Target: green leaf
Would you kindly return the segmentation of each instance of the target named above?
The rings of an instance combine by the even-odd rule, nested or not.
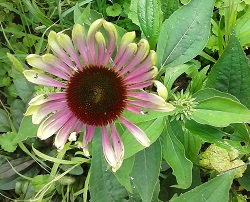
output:
[[[231,171],[217,177],[191,190],[192,191],[187,192],[172,200],[169,201],[172,202],[192,202],[190,201],[197,202],[195,201],[203,202],[201,201],[208,202],[213,202],[217,201],[224,202],[228,202],[229,200],[229,190],[231,187],[234,175],[234,172]]]
[[[25,103],[20,99],[15,99],[11,104],[11,108],[10,110],[13,117],[13,121],[17,124],[20,125],[21,122],[23,118],[26,107]]]
[[[244,46],[250,43],[250,37],[249,39],[250,29],[250,13],[248,12],[247,11],[244,15],[237,19],[236,23],[235,28],[236,35],[239,40],[241,44],[241,46]]]
[[[122,9],[120,5],[121,4],[115,3],[111,6],[109,6],[106,8],[106,12],[108,16],[110,16],[115,17],[120,15],[122,11]]]
[[[151,202],[158,178],[160,170],[161,160],[161,145],[159,141],[157,141],[154,143],[149,147],[135,154],[135,160],[133,169],[130,175],[133,183],[137,189],[141,197],[142,201],[149,202]]]
[[[209,36],[210,28],[210,21],[213,9],[214,0],[192,0],[190,3],[184,6],[175,12],[163,23],[159,38],[157,49],[158,61],[158,65],[164,68],[177,66],[186,62],[190,60],[199,54],[205,46]]]
[[[146,133],[148,137],[151,141],[151,143],[155,142],[160,135],[164,127],[165,118],[160,118],[146,122],[143,122],[139,124],[135,124],[140,128]],[[122,135],[122,139],[124,144],[125,151],[124,158],[128,158],[128,157],[132,156],[139,151],[145,148],[145,147],[140,144],[127,129],[126,129]]]
[[[16,135],[16,133],[14,132],[8,132],[4,134],[1,134],[0,137],[0,144],[2,149],[8,152],[13,152],[15,151],[17,147],[17,142],[16,144],[13,140],[15,139]]]
[[[231,33],[230,39],[228,45],[223,53],[216,63],[213,67],[209,75],[207,80],[206,87],[214,88],[220,91],[229,93],[233,95],[239,99],[244,105],[250,108],[250,67],[248,63],[248,59],[247,59],[243,50],[237,38]]]
[[[15,70],[19,71],[21,74],[25,69],[24,70],[23,66],[15,56],[9,53],[7,53],[7,55],[9,59],[12,63],[14,68],[15,68]]]
[[[0,174],[0,179],[7,178],[8,178],[16,174],[16,172],[19,172],[25,169],[35,162],[34,160],[29,157],[22,157],[20,158],[14,159],[10,161],[5,163],[6,164],[1,165]],[[13,167],[15,170],[15,171],[11,168]],[[2,185],[1,183],[0,185]],[[1,187],[0,189],[1,191]]]
[[[164,84],[166,87],[169,93],[170,92],[171,92],[172,87],[177,78],[185,72],[192,66],[187,64],[183,64],[178,66],[177,66],[173,68],[167,68],[165,74],[164,80]]]
[[[191,186],[192,180],[192,169],[193,165],[190,160],[187,159],[185,155],[185,151],[184,147],[181,142],[177,139],[176,134],[172,125],[169,121],[166,121],[166,126],[164,132],[162,133],[163,141],[162,140],[163,148],[163,157],[173,170],[173,175],[175,175],[177,181],[177,185],[172,186],[178,188],[182,189],[186,189]]]
[[[9,115],[5,112],[6,111],[0,108],[0,132],[6,132],[10,131],[10,126],[8,116]]]
[[[127,192],[125,188],[120,184],[112,172],[108,168],[105,160],[104,159],[102,148],[102,143],[101,130],[97,129],[93,138],[92,143],[92,158],[90,170],[91,173],[89,183],[89,188],[91,199],[91,201],[96,202],[103,201],[112,202],[117,201],[122,201],[123,198],[127,196]]]
[[[136,157],[132,156],[128,158],[123,161],[122,165],[119,169],[119,170],[114,173],[119,182],[126,188],[126,190],[130,192],[130,193],[134,192],[132,190],[132,188],[130,180],[130,176],[129,176],[133,168],[134,163],[135,159],[135,158]]]
[[[185,127],[188,131],[194,135],[198,136],[200,138],[205,142],[215,143],[216,144],[224,139],[221,138],[227,134],[223,132],[217,128],[214,127],[209,125],[200,124],[192,120],[188,120],[186,121],[185,122]]]
[[[25,103],[29,101],[33,95],[34,91],[34,84],[31,83],[27,81],[21,73],[14,71],[13,70],[12,75],[14,84],[18,95]]]
[[[241,186],[243,186],[246,190],[250,191],[250,186],[249,182],[250,176],[250,168],[249,165],[243,175],[244,176],[238,179],[238,180]]]
[[[149,110],[145,110],[143,114],[137,114],[136,117],[134,113],[127,110],[123,113],[123,116],[131,122],[135,123],[139,123],[149,121],[158,118],[164,117],[170,115],[172,115],[179,109],[175,109],[175,110],[168,112],[161,112]],[[118,120],[117,123],[121,123],[122,122]]]
[[[240,141],[244,141],[248,143],[250,147],[250,127],[246,124],[233,124],[231,126],[234,128],[234,132],[231,137],[230,139],[233,140]]]
[[[51,182],[54,178],[55,177],[53,177],[48,174],[44,175],[39,175],[35,176],[32,180],[32,185],[33,189],[37,192],[39,191],[45,186]]]
[[[186,130],[183,131],[182,126],[179,121],[172,121],[171,124],[172,130],[175,131],[176,136],[178,139],[183,145],[185,149],[185,154],[188,159],[193,162],[195,162],[196,161],[201,147],[202,141],[200,137],[193,134]]]
[[[15,142],[20,142],[26,140],[27,138],[36,137],[37,135],[37,131],[39,127],[39,125],[37,124],[33,124],[32,121],[32,116],[27,116],[23,117],[23,118],[21,122],[21,125],[20,125],[18,133],[15,139]]]
[[[159,0],[141,0],[137,2],[137,11],[139,23],[143,33],[146,37],[150,44],[151,49],[154,49],[156,45],[158,39],[161,26],[162,22],[162,14]]]
[[[165,1],[167,0],[161,0],[163,14],[164,20],[170,17],[172,14],[173,13],[179,8],[179,0],[171,0]]]
[[[199,123],[204,124],[206,124],[218,127],[223,127],[227,126],[232,123],[236,123],[249,122],[250,120],[250,110],[246,107],[240,103],[234,100],[222,97],[215,96],[199,102],[199,103],[195,108],[195,110],[196,111],[192,112],[192,119]]]
[[[198,102],[208,99],[212,97],[216,97],[215,96],[227,98],[233,100],[237,102],[240,101],[237,98],[230,94],[223,92],[217,90],[212,88],[205,88],[207,89],[200,90],[194,94],[193,93],[193,97],[194,97],[196,102]]]

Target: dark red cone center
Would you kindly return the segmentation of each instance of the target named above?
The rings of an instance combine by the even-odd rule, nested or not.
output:
[[[86,124],[91,125],[98,126],[102,126],[112,122],[116,120],[120,116],[124,109],[126,104],[126,88],[122,78],[118,76],[116,72],[111,69],[105,67],[91,66],[92,67],[87,67],[83,70],[75,73],[69,81],[68,86],[66,90],[67,98],[67,102],[69,107],[74,115],[80,120]]]

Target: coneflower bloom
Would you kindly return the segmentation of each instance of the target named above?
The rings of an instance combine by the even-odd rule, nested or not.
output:
[[[146,147],[150,146],[150,141],[145,132],[124,117],[123,112],[128,110],[136,114],[141,114],[143,108],[165,112],[172,111],[174,107],[156,94],[143,91],[143,88],[147,87],[153,84],[153,79],[157,73],[157,69],[154,66],[156,62],[156,53],[150,49],[147,41],[143,39],[137,44],[133,42],[135,36],[135,32],[129,32],[123,35],[120,41],[120,45],[116,48],[118,35],[115,26],[103,19],[99,19],[91,24],[87,33],[85,35],[85,27],[77,23],[73,28],[71,41],[69,36],[63,33],[50,32],[48,38],[48,43],[53,53],[40,56],[34,54],[27,56],[27,61],[34,69],[24,71],[24,75],[30,82],[41,85],[55,87],[61,89],[61,91],[38,95],[29,102],[29,106],[25,115],[32,115],[32,122],[35,124],[40,124],[37,136],[42,139],[46,139],[56,133],[54,144],[58,149],[62,149],[69,137],[71,133],[77,134],[84,129],[83,138],[83,149],[86,155],[88,154],[88,143],[92,140],[96,127],[101,127],[102,133],[102,142],[104,155],[108,163],[112,166],[112,170],[115,171],[121,166],[124,154],[124,147],[121,139],[115,127],[114,122],[119,119],[121,123],[125,126],[136,139],[140,143]]]

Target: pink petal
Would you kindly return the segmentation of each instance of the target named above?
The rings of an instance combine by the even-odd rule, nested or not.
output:
[[[89,58],[88,56],[88,52],[89,52],[87,48],[86,39],[84,33],[84,27],[79,24],[75,24],[72,31],[72,37],[73,41],[76,45],[78,49],[81,54],[86,65],[89,66],[90,64]]]
[[[166,103],[164,99],[159,96],[156,95],[151,93],[143,92],[127,92],[127,96],[132,97],[143,100],[148,101],[157,105],[161,106],[165,106]]]
[[[57,150],[61,150],[64,146],[67,141],[70,134],[70,132],[73,128],[77,121],[77,118],[73,116],[62,126],[62,127],[57,133],[56,137],[55,138],[54,145],[59,149]]]
[[[53,79],[50,77],[33,70],[25,70],[23,73],[24,75],[27,79],[29,81],[32,83],[38,84],[40,85],[56,87],[62,88],[66,88],[67,86],[64,84],[58,81]]]
[[[83,137],[83,151],[87,157],[88,155],[89,157],[88,144],[90,141],[91,143],[95,130],[95,126],[90,125],[86,125],[86,126]]]
[[[106,30],[108,38],[108,41],[106,53],[104,57],[104,61],[103,62],[104,66],[107,66],[111,56],[115,48],[117,37],[117,32],[115,27],[112,23],[105,21],[104,21],[103,25],[105,30]]]
[[[65,80],[68,80],[68,78],[64,73],[64,72],[59,69],[52,67],[44,62],[41,56],[36,55],[32,54],[33,55],[28,55],[26,58],[26,62],[27,60],[28,64],[45,72],[47,72],[53,75],[61,78]]]
[[[145,88],[153,84],[153,81],[147,81],[143,83],[139,83],[133,84],[131,85],[126,87],[128,91],[129,90],[133,90]]]
[[[114,151],[111,145],[107,130],[105,126],[103,126],[102,129],[102,138],[103,152],[106,160],[112,167],[116,167],[117,165],[117,163]]]
[[[144,131],[143,131],[138,127],[123,117],[121,115],[120,119],[125,126],[135,138],[139,143],[146,147],[150,146],[150,141]]]
[[[141,113],[141,109],[138,108],[130,105],[127,105],[125,108],[130,111],[136,114],[140,114]]]
[[[64,92],[55,92],[57,93],[42,94],[35,97],[31,99],[31,102],[30,100],[29,105],[40,105],[47,102],[54,101],[60,101],[65,100],[66,102],[66,93]]]
[[[57,39],[59,43],[63,48],[67,54],[69,54],[73,61],[74,61],[78,68],[76,69],[82,70],[83,68],[82,69],[82,64],[78,56],[78,54],[77,54],[72,42],[69,36],[65,34],[61,33],[59,33]]]
[[[116,167],[113,167],[112,171],[113,170],[115,172],[119,169],[122,164],[124,155],[124,146],[120,137],[114,125],[111,122],[110,126],[111,134],[115,156],[117,163]]]
[[[123,68],[119,73],[120,76],[126,73],[132,68],[136,66],[145,59],[146,56],[148,55],[149,51],[150,48],[148,43],[147,40],[143,39],[138,43],[138,49],[132,60],[126,65],[127,66]]]

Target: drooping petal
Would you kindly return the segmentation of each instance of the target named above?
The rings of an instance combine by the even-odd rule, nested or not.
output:
[[[71,132],[73,128],[77,121],[77,117],[76,119],[73,115],[57,133],[56,137],[55,138],[54,144],[57,149],[59,150],[63,149],[64,146],[67,141],[70,134],[70,130]]]
[[[39,124],[46,116],[52,112],[57,111],[55,110],[59,110],[67,106],[67,104],[66,102],[56,101],[53,101],[46,103],[39,106],[39,107],[33,114],[32,119],[32,123],[35,124]]]
[[[116,43],[117,39],[117,35],[118,35],[115,27],[112,23],[105,21],[104,20],[103,26],[107,33],[108,37],[108,41],[107,48],[104,58],[103,65],[106,66],[107,66],[111,56],[115,48]]]
[[[133,97],[138,99],[148,101],[152,103],[156,104],[160,106],[165,106],[166,103],[164,99],[159,96],[156,95],[152,93],[142,92],[127,92],[127,96]]]
[[[29,105],[40,105],[47,102],[53,101],[57,101],[66,100],[66,93],[64,92],[55,92],[57,93],[41,94],[31,99],[31,102],[30,100]]]
[[[31,54],[26,57],[26,62],[27,60],[28,64],[34,67],[44,71],[61,78],[67,80],[68,80],[68,77],[64,74],[65,73],[56,68],[51,67],[51,66],[46,64],[43,60],[42,57],[34,54]]]
[[[149,139],[143,130],[142,130],[137,126],[132,123],[123,117],[121,115],[120,119],[125,126],[135,138],[139,143],[146,147],[150,146],[151,141]]]
[[[76,44],[77,47],[86,65],[89,66],[90,64],[88,53],[89,52],[87,47],[85,35],[84,31],[84,27],[79,24],[75,24],[72,31],[72,37],[74,44]]]
[[[65,34],[61,33],[59,33],[57,37],[57,39],[59,43],[63,48],[70,56],[76,64],[79,70],[82,70],[83,68],[80,60],[78,56],[71,40],[69,36]]]
[[[114,152],[117,164],[115,168],[114,166],[112,169],[114,173],[115,172],[119,169],[122,164],[124,155],[124,146],[120,137],[114,125],[114,124],[111,123],[110,126],[111,134],[113,145]]]
[[[128,71],[136,66],[145,59],[149,52],[150,48],[148,41],[144,39],[142,39],[138,44],[138,49],[132,60],[119,72],[119,75],[122,75],[128,72]]]
[[[133,100],[128,100],[127,102],[130,104],[145,108],[145,109],[156,110],[154,111],[168,112],[172,111],[176,108],[171,104],[169,103],[165,103],[165,105],[159,105],[149,102],[145,101]]]
[[[54,134],[56,132],[68,121],[71,116],[72,118],[72,114],[71,111],[67,108],[65,108],[58,112],[57,112],[43,121],[40,125],[38,129],[37,135],[39,138],[43,140],[48,138]]]
[[[23,72],[24,76],[28,79],[27,80],[33,83],[42,85],[47,86],[58,87],[62,88],[66,88],[66,85],[58,81],[53,79],[50,77],[40,73],[34,70],[26,70]]]
[[[86,156],[90,156],[89,154],[88,147],[88,143],[91,142],[95,131],[95,126],[90,125],[86,125],[86,126],[83,137],[83,151],[85,155]]]
[[[110,142],[110,141],[106,127],[107,126],[103,126],[102,129],[102,140],[103,150],[104,156],[106,160],[109,164],[110,165],[115,168],[116,168],[117,164],[117,163],[114,151]]]

